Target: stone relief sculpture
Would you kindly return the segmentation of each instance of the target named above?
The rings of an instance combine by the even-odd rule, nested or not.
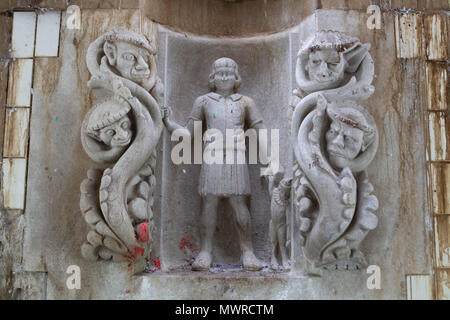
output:
[[[269,186],[269,193],[271,197],[271,219],[269,225],[269,231],[272,249],[271,254],[271,268],[276,271],[281,270],[286,271],[290,270],[290,255],[288,251],[290,240],[290,218],[288,214],[290,203],[291,183],[291,179],[285,178],[281,178],[279,174],[265,176],[267,177]],[[281,258],[281,267],[277,258],[277,253]]]
[[[372,194],[373,190],[365,170],[374,158],[378,147],[378,132],[373,118],[359,103],[369,97],[375,91],[371,84],[374,73],[373,62],[368,52],[370,45],[360,43],[358,39],[333,31],[321,31],[304,44],[299,53],[296,69],[296,78],[300,89],[295,91],[294,108],[291,131],[295,155],[294,179],[293,183],[296,218],[305,257],[317,267],[323,267],[329,269],[360,269],[367,265],[364,254],[360,250],[360,244],[370,231],[377,226],[377,217],[374,213],[378,207],[378,199]]]
[[[102,100],[89,110],[82,124],[81,139],[84,149],[91,159],[108,167],[104,170],[90,169],[85,180],[81,184],[80,208],[85,219],[91,228],[81,249],[84,257],[91,260],[134,261],[146,255],[151,244],[153,192],[156,182],[154,174],[156,159],[155,149],[160,137],[163,125],[160,106],[158,102],[162,100],[163,90],[161,82],[157,76],[155,60],[156,48],[142,35],[126,30],[115,30],[102,35],[90,45],[86,59],[89,70],[92,75],[88,85],[102,96]]]
[[[212,164],[202,163],[198,190],[202,198],[201,229],[201,249],[192,266],[192,270],[199,271],[208,270],[212,263],[212,247],[213,235],[216,228],[216,220],[218,204],[221,199],[227,199],[234,210],[242,254],[242,260],[244,269],[252,271],[260,270],[264,267],[254,254],[251,236],[251,223],[250,214],[245,198],[251,194],[248,169],[246,164],[227,164],[224,160],[224,164]],[[227,129],[234,129],[236,140],[244,138],[244,128],[251,128],[257,129],[264,128],[262,119],[252,99],[237,93],[241,80],[236,62],[228,58],[220,58],[213,63],[210,79],[211,92],[196,99],[188,122],[185,128],[169,118],[169,109],[165,109],[164,116],[164,123],[170,132],[177,129],[187,129],[193,137],[194,130],[194,121],[201,121],[204,129],[208,128],[218,130],[225,137]],[[238,143],[234,150],[235,154],[245,154],[245,141],[244,148],[240,148]],[[205,140],[204,149],[211,145],[213,140]],[[266,142],[262,142],[260,145],[266,146]]]

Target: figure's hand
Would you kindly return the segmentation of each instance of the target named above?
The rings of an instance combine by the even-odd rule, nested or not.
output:
[[[118,79],[114,79],[112,84],[113,88],[114,94],[116,97],[116,98],[126,100],[124,101],[129,101],[133,99],[134,98],[129,88],[124,85],[122,81]]]
[[[163,120],[167,120],[165,119],[169,118],[171,111],[169,107],[163,106],[162,105],[161,110]]]

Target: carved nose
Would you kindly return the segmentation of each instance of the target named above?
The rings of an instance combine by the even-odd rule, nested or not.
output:
[[[342,148],[346,147],[345,146],[344,142],[344,138],[342,134],[339,134],[333,141],[334,144],[341,147]]]
[[[128,138],[128,131],[121,128],[119,129],[117,129],[116,133],[115,138],[119,140],[124,140]]]
[[[326,77],[328,74],[328,68],[326,63],[324,62],[322,62],[320,66],[320,70],[321,74],[322,77]]]
[[[140,71],[142,70],[146,70],[148,67],[148,65],[142,57],[140,56],[138,59],[138,64],[136,65],[136,69]]]

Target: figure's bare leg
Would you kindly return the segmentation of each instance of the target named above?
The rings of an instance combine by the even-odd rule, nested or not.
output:
[[[229,198],[230,203],[235,213],[236,221],[240,242],[242,253],[243,263],[244,269],[251,271],[261,270],[262,268],[261,262],[256,258],[253,251],[253,247],[251,237],[251,223],[250,214],[245,200],[245,196],[234,196]]]
[[[284,269],[290,269],[290,264],[289,257],[287,253],[286,244],[286,227],[287,226],[283,225],[278,228],[277,233],[279,249],[281,255],[282,263]]]
[[[276,249],[278,245],[277,240],[277,236],[275,228],[274,230],[274,225],[273,220],[270,221],[269,230],[269,234],[271,242],[272,247],[271,264],[271,268],[275,270],[278,269],[278,262],[276,256]]]
[[[202,203],[201,226],[200,225],[201,233],[201,250],[199,254],[195,260],[192,266],[192,270],[197,271],[204,271],[209,269],[211,265],[212,259],[212,243],[214,232],[216,227],[217,213],[217,206],[219,201],[219,197],[211,195],[207,195],[202,198]]]

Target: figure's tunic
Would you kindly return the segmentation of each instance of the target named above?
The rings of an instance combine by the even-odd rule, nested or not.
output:
[[[245,137],[243,135],[235,135],[234,141],[244,139],[241,149],[238,143],[234,143],[234,159],[233,164],[226,164],[226,133],[227,129],[240,129],[244,131],[250,128],[258,129],[262,127],[262,119],[252,99],[248,97],[238,94],[234,94],[226,98],[216,93],[212,92],[198,98],[195,102],[191,113],[190,120],[197,121],[202,121],[203,130],[210,129],[217,129],[223,134],[223,164],[208,164],[203,161],[200,175],[199,188],[200,195],[232,196],[233,195],[250,195],[250,182],[247,164],[238,164],[236,160],[238,152],[243,154],[245,160]],[[205,141],[203,145],[203,150],[206,150],[213,141]]]

